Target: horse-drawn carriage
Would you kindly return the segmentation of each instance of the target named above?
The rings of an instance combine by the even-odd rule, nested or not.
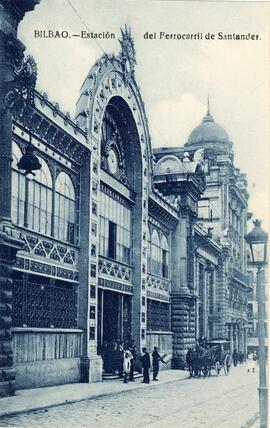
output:
[[[219,374],[222,368],[223,369],[226,376],[229,374],[231,366],[230,346],[230,342],[226,340],[217,339],[209,342],[208,343],[208,348],[205,350],[209,349],[212,356],[212,368],[216,370],[216,374],[219,375]]]
[[[213,369],[218,377],[219,373],[223,369],[226,376],[229,374],[231,365],[230,346],[230,342],[226,340],[220,339],[215,340],[209,341],[206,343],[204,348],[201,346],[196,346],[196,348],[191,349],[187,356],[187,361],[189,368],[191,376],[200,376],[202,372],[203,376],[210,376]]]

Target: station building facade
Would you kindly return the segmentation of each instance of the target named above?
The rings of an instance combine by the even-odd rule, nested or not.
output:
[[[151,351],[155,345],[172,356],[171,367],[184,367],[186,350],[201,336],[211,338],[231,337],[232,347],[246,345],[240,330],[245,327],[246,260],[240,249],[245,228],[246,200],[244,196],[245,178],[233,168],[231,151],[219,153],[220,143],[211,164],[206,150],[209,171],[205,168],[202,147],[191,140],[184,149],[153,152],[144,105],[135,77],[135,50],[130,31],[125,28],[121,36],[119,55],[103,55],[92,67],[82,85],[74,120],[60,110],[59,105],[50,101],[45,93],[34,92],[34,107],[29,110],[23,105],[13,110],[12,135],[7,128],[9,122],[5,120],[5,145],[12,153],[11,168],[6,170],[7,190],[4,195],[6,211],[3,228],[10,237],[1,243],[1,309],[1,339],[5,345],[1,347],[1,394],[13,393],[14,389],[73,382],[94,382],[102,379],[104,352],[113,342],[133,340],[139,351],[144,345]],[[223,199],[220,203],[220,212],[213,231],[213,218],[198,218],[204,197],[212,185]],[[17,164],[31,146],[42,167],[34,175],[22,173]],[[226,226],[233,226],[234,245],[226,234],[220,235]],[[217,174],[226,176],[226,185]]]

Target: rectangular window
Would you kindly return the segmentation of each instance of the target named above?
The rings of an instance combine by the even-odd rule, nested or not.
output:
[[[163,249],[162,252],[162,275],[164,278],[168,278],[168,251],[167,251]]]
[[[75,238],[75,227],[74,223],[67,222],[67,241],[74,244]]]
[[[114,223],[110,221],[109,222],[109,238],[108,253],[108,257],[114,259],[116,258],[116,251],[117,233],[117,225]]]
[[[122,263],[131,264],[131,234],[132,224],[131,209],[127,207],[120,201],[116,200],[103,192],[101,194],[99,208],[99,253],[102,256],[112,258]]]

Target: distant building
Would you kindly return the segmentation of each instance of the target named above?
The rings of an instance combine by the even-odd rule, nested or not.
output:
[[[250,288],[249,279],[247,273],[247,256],[245,240],[247,216],[247,207],[248,199],[246,174],[240,172],[238,168],[234,166],[234,159],[232,144],[226,131],[215,122],[210,112],[208,102],[208,111],[201,124],[192,131],[185,146],[180,148],[167,147],[153,150],[158,163],[163,157],[174,156],[184,162],[187,157],[185,150],[189,150],[189,159],[196,155],[200,149],[204,151],[204,165],[206,176],[206,188],[198,203],[198,214],[197,223],[212,234],[215,241],[219,243],[222,249],[219,263],[217,281],[217,292],[213,315],[209,318],[215,321],[215,337],[229,338],[231,342],[231,351],[234,349],[245,354],[247,347],[247,298]],[[209,335],[207,324],[199,314],[202,307],[206,291],[203,277],[206,267],[201,263],[196,254],[194,254],[194,262],[197,267],[195,276],[201,287],[197,301],[200,330],[199,335]]]
[[[251,290],[248,296],[247,314],[248,322],[248,336],[247,345],[248,351],[252,352],[256,352],[258,354],[259,350],[258,329],[258,307],[256,293],[257,295],[257,282],[256,278],[257,268],[252,264],[248,257],[248,272],[251,286]],[[264,280],[263,279],[264,293],[265,299],[264,297],[265,329],[265,346],[268,347],[268,328],[267,324],[268,314],[268,296],[267,279],[268,273],[266,268],[263,272]]]

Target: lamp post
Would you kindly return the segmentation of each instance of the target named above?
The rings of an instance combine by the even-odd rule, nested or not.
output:
[[[259,401],[260,423],[260,428],[267,428],[267,422],[268,392],[266,382],[266,370],[265,347],[265,336],[264,323],[265,319],[264,300],[264,287],[263,268],[267,261],[267,246],[268,236],[261,228],[261,221],[255,219],[254,223],[254,227],[252,231],[246,235],[246,240],[250,247],[251,261],[257,268],[257,291],[256,295],[258,307],[258,327],[259,349]]]

